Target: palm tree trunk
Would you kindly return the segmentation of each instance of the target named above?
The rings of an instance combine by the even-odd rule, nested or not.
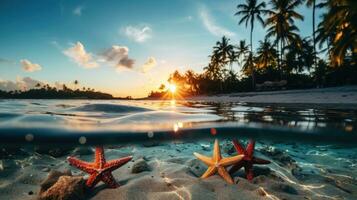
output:
[[[251,74],[252,72],[252,89],[255,90],[255,71],[253,62],[252,60],[251,72],[252,70]],[[252,36],[253,31],[254,25],[253,27],[253,22],[251,23],[250,38],[251,54],[252,58],[251,58],[253,61],[253,51]]]
[[[280,64],[280,52],[281,54],[279,46],[279,42],[276,42],[277,57],[277,69],[280,70],[281,69]]]
[[[282,68],[283,62],[283,40],[280,40],[280,78],[282,81],[283,77],[283,66]]]
[[[313,39],[314,55],[314,66],[316,69],[317,65],[317,60],[316,45],[315,27],[315,18],[316,4],[316,0],[313,1],[313,5],[312,12],[313,10],[312,16],[313,20],[312,18],[313,32]]]

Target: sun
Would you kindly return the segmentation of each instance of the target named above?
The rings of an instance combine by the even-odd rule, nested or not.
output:
[[[175,93],[176,91],[176,85],[174,84],[169,83],[168,86],[168,88],[171,93]]]

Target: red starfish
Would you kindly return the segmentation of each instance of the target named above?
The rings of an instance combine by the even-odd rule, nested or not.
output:
[[[89,174],[91,174],[86,183],[86,185],[90,188],[94,187],[99,181],[103,181],[106,184],[111,188],[115,188],[119,186],[119,185],[115,180],[115,179],[111,173],[114,170],[120,167],[128,162],[132,159],[132,156],[128,156],[123,158],[117,159],[108,162],[107,163],[105,159],[103,147],[96,147],[95,152],[95,161],[90,163],[77,159],[73,157],[68,157],[67,159],[71,165]]]
[[[255,142],[254,140],[250,140],[248,145],[246,149],[237,141],[239,140],[233,140],[233,143],[235,148],[238,153],[239,154],[243,154],[244,156],[242,160],[234,165],[233,165],[229,171],[229,173],[233,174],[241,168],[244,167],[245,169],[246,179],[251,180],[254,178],[253,167],[254,164],[268,164],[271,162],[270,161],[259,158],[257,158],[253,156],[254,152]]]

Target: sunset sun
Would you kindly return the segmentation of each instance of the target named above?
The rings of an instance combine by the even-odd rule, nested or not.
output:
[[[171,84],[171,82],[168,86],[169,91],[174,94],[176,91],[176,85],[175,84]]]

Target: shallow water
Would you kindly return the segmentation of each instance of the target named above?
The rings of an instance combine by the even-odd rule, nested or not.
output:
[[[114,157],[124,154],[132,154],[138,157],[147,157],[153,167],[159,162],[170,162],[172,158],[193,160],[192,151],[200,151],[204,154],[211,154],[213,138],[219,138],[223,147],[229,145],[232,138],[237,138],[244,142],[250,138],[257,139],[257,154],[273,161],[269,168],[275,173],[266,176],[278,177],[281,182],[295,186],[300,194],[323,199],[355,199],[357,191],[357,130],[357,110],[341,109],[318,109],[287,105],[267,105],[236,103],[216,103],[173,101],[114,101],[74,100],[0,100],[0,144],[2,148],[0,156],[0,196],[22,199],[30,197],[26,192],[17,194],[15,189],[37,191],[40,181],[48,173],[42,168],[48,168],[60,170],[68,168],[64,158],[69,154],[76,154],[72,148],[102,144],[108,147],[120,147],[122,148],[109,150],[109,156]],[[53,154],[48,150],[52,148],[66,149]],[[34,182],[24,184],[23,180],[30,179]],[[277,192],[277,196],[284,198],[284,194]],[[20,169],[27,169],[25,173],[20,173]],[[90,160],[92,155],[83,157]],[[189,164],[181,164],[187,168]],[[296,199],[304,198],[296,195]],[[231,154],[226,150],[225,155]],[[295,199],[288,195],[288,199]]]
[[[2,143],[25,143],[29,144],[36,143],[50,142],[69,144],[78,144],[79,138],[85,137],[88,144],[104,143],[109,141],[129,143],[150,140],[164,140],[181,139],[194,140],[212,137],[212,130],[216,137],[230,138],[234,137],[253,138],[267,140],[274,139],[296,141],[334,143],[355,143],[357,136],[356,130],[357,124],[357,110],[325,109],[320,109],[279,106],[259,105],[252,105],[241,103],[210,103],[175,101],[113,101],[67,100],[0,100],[0,137]]]

